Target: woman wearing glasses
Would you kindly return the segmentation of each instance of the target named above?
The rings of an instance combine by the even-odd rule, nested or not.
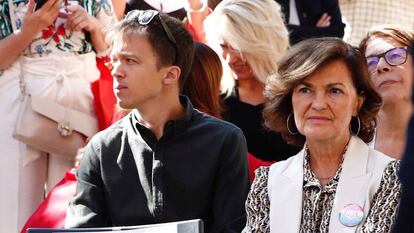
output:
[[[380,26],[371,30],[368,34],[366,38],[362,40],[360,47],[364,54],[367,60],[368,67],[372,81],[383,99],[383,105],[379,113],[379,119],[374,138],[371,144],[375,149],[395,158],[400,158],[404,149],[407,125],[412,112],[411,95],[413,83],[413,69],[411,63],[412,57],[407,51],[411,42],[414,38],[414,31],[396,26]]]

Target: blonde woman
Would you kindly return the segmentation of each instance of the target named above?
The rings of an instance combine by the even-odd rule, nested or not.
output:
[[[199,36],[205,34],[207,42],[221,55],[226,67],[229,68],[223,78],[223,88],[227,94],[224,100],[224,110],[223,115],[224,119],[240,127],[245,135],[247,140],[249,152],[257,158],[267,161],[277,161],[285,159],[297,152],[296,148],[286,144],[278,133],[268,131],[264,128],[262,114],[264,100],[263,93],[267,77],[278,70],[276,63],[285,52],[289,45],[288,33],[282,18],[280,6],[274,0],[224,0],[218,4],[214,10],[206,19],[203,27],[197,29],[196,19],[197,14],[205,15],[193,9],[189,15]]]

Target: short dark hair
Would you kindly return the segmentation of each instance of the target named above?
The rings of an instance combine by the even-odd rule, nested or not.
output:
[[[264,117],[266,126],[274,131],[281,132],[282,136],[288,143],[299,146],[303,146],[306,138],[300,134],[293,135],[289,133],[286,123],[288,117],[292,112],[292,93],[294,88],[298,85],[306,78],[318,70],[334,61],[344,61],[351,74],[353,83],[358,95],[364,94],[365,100],[357,115],[360,119],[360,130],[358,135],[363,141],[368,142],[372,140],[377,120],[377,114],[382,104],[382,98],[375,89],[372,83],[369,75],[365,58],[361,52],[357,49],[337,38],[315,38],[302,41],[295,45],[284,55],[279,63],[279,71],[269,77],[265,90],[265,94],[266,103],[264,111]],[[351,128],[355,128],[351,123]],[[290,123],[288,127],[292,127]],[[353,129],[354,132],[358,130]]]
[[[162,12],[158,12],[159,16],[154,17],[147,25],[142,25],[138,22],[137,17],[129,19],[124,19],[116,24],[110,31],[107,38],[111,45],[118,38],[138,36],[146,36],[154,51],[158,58],[157,63],[158,68],[164,67],[170,65],[177,65],[181,70],[179,81],[180,90],[190,72],[194,55],[194,44],[192,36],[181,21]],[[161,17],[170,31],[176,42],[176,45],[169,39],[164,29],[159,17]]]

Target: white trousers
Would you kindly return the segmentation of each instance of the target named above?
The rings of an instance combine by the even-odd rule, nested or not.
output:
[[[99,78],[99,72],[96,67],[95,54],[91,53],[85,55],[62,57],[53,56],[30,58],[21,58],[17,61],[0,76],[0,208],[0,232],[11,233],[18,232],[43,199],[45,194],[45,190],[49,190],[60,180],[64,177],[65,172],[73,166],[73,162],[54,155],[49,155],[44,152],[31,148],[16,140],[12,136],[20,105],[20,95],[19,76],[22,70],[30,94],[35,95],[45,96],[65,105],[94,116],[92,93],[89,84]]]

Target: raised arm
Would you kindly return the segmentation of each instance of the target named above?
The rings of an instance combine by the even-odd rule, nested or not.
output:
[[[92,43],[97,53],[103,53],[108,50],[109,46],[105,43],[105,34],[103,29],[103,25],[95,17],[88,14],[85,9],[78,5],[71,5],[66,8],[70,14],[68,18],[68,22],[69,22],[68,26],[73,30],[78,31],[84,30],[90,33]]]
[[[207,1],[205,0],[186,0],[187,4],[185,8],[187,12],[187,18],[196,39],[201,42],[205,42],[205,37],[204,24],[203,26],[204,21],[209,14],[210,11],[207,5]]]
[[[0,70],[3,70],[9,67],[22,52],[31,42],[35,35],[43,29],[53,23],[53,21],[57,18],[62,0],[49,0],[38,10],[34,12],[35,4],[34,0],[29,0],[27,12],[25,16],[23,21],[22,28],[16,31],[10,35],[0,40]]]
[[[122,20],[124,17],[126,5],[126,0],[112,0],[112,3],[117,20]]]

